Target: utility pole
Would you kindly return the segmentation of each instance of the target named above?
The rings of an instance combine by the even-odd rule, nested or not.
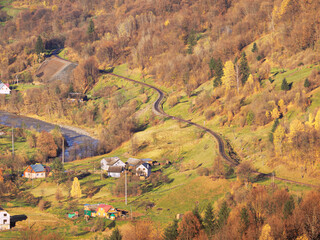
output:
[[[64,138],[62,138],[62,164],[64,164],[65,160],[65,156],[64,143]]]
[[[127,205],[127,172],[125,169],[125,205]]]
[[[12,128],[12,157],[14,160],[14,134],[13,125]]]
[[[273,170],[272,175],[272,181],[274,187],[275,174]]]

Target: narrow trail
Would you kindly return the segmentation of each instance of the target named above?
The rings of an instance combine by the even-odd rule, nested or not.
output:
[[[218,147],[219,153],[223,158],[226,162],[228,162],[231,166],[235,167],[240,164],[239,163],[238,161],[233,159],[225,153],[225,144],[222,138],[219,134],[215,132],[210,129],[193,122],[189,120],[187,120],[174,116],[170,115],[163,111],[162,104],[165,95],[163,91],[162,91],[158,88],[152,85],[142,82],[126,77],[122,76],[112,73],[104,72],[106,73],[113,76],[124,79],[128,81],[132,82],[151,88],[157,92],[159,96],[157,100],[153,103],[153,111],[155,114],[170,118],[177,121],[187,123],[203,130],[207,133],[208,133],[216,139],[218,143]],[[274,176],[271,174],[261,173],[263,172],[254,171],[255,174],[272,179],[273,177],[273,179],[289,183],[291,183],[305,186],[315,188],[319,187],[319,186],[287,179]]]

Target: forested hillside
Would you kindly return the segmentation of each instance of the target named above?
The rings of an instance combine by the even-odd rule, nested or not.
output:
[[[11,2],[14,7],[21,10],[15,13],[15,17],[1,19],[6,23],[1,26],[1,73],[2,79],[14,79],[14,74],[20,72],[35,64],[37,58],[34,54],[36,39],[41,36],[47,50],[63,47],[68,48],[71,59],[82,61],[94,55],[99,65],[103,67],[129,61],[131,67],[138,67],[156,76],[159,81],[166,84],[174,84],[194,89],[200,84],[208,80],[210,76],[208,63],[212,57],[221,58],[223,62],[237,57],[250,44],[258,40],[257,49],[250,57],[251,71],[260,80],[267,78],[272,67],[290,68],[313,63],[318,61],[319,42],[318,1],[298,1],[294,0],[274,1],[260,0],[248,1],[244,0],[236,1],[227,0],[173,1],[164,0],[160,1],[70,1],[16,1]],[[2,8],[1,15],[6,15],[6,8]]]

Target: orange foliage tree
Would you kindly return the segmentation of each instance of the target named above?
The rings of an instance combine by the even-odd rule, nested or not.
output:
[[[45,131],[42,131],[38,136],[36,145],[40,152],[44,155],[48,157],[52,157],[52,158],[57,156],[57,150],[58,148],[54,141],[54,140],[53,136],[49,133]]]
[[[94,57],[91,57],[81,62],[80,63],[74,71],[74,75],[73,84],[75,89],[82,92],[82,93],[86,93],[91,87],[93,87],[97,80],[98,80],[98,76],[99,72],[97,63]]]
[[[181,240],[189,240],[193,239],[199,234],[201,226],[200,227],[200,223],[197,217],[191,212],[187,212],[184,216],[182,221],[180,223],[178,229],[179,234],[178,239]]]

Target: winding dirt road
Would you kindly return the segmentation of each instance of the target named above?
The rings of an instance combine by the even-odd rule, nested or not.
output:
[[[117,74],[109,73],[109,75],[110,75],[130,81],[153,89],[158,92],[159,95],[157,100],[154,102],[153,107],[153,111],[158,115],[162,115],[162,116],[170,118],[177,121],[184,122],[197,127],[203,130],[211,135],[216,139],[218,143],[218,147],[220,155],[231,165],[233,166],[237,166],[240,162],[234,160],[228,156],[225,152],[225,146],[223,140],[219,134],[215,132],[210,129],[193,122],[189,120],[187,120],[177,117],[165,113],[162,107],[162,102],[164,98],[164,92],[163,92],[159,89],[149,84],[131,79],[129,78],[118,75]]]
[[[120,78],[124,79],[128,81],[136,83],[153,89],[157,92],[158,92],[158,98],[153,104],[153,110],[155,114],[170,118],[174,120],[187,123],[203,130],[208,133],[216,139],[218,143],[218,147],[220,155],[222,156],[224,160],[230,164],[231,166],[235,167],[240,164],[239,163],[238,161],[233,159],[225,153],[225,144],[223,140],[219,134],[215,132],[210,129],[193,122],[189,120],[187,120],[167,114],[163,109],[162,106],[162,102],[164,98],[165,94],[158,88],[152,85],[122,76],[112,73],[107,73],[107,74]],[[257,171],[252,172],[263,177],[267,177],[268,178],[290,183],[301,185],[309,187],[316,188],[320,186],[300,182],[282,178],[274,176],[271,174],[262,173]]]

